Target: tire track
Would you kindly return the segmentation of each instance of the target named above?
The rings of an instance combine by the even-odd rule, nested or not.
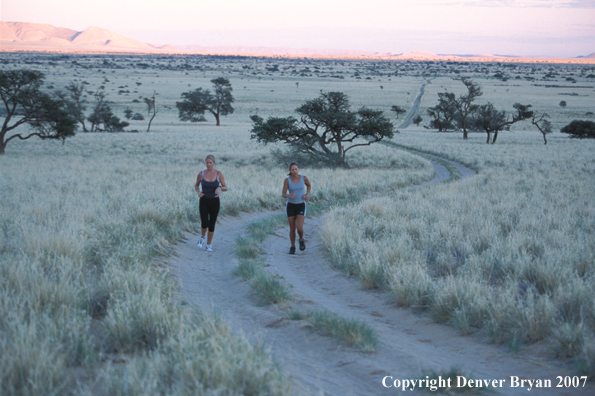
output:
[[[418,95],[415,100],[412,108],[410,112],[407,116],[404,121],[401,125],[400,128],[406,129],[407,127],[411,125],[413,119],[418,113],[421,102],[422,99],[425,92],[425,87],[426,85],[431,83],[431,80],[427,80],[427,82],[421,85],[420,89],[420,93]]]

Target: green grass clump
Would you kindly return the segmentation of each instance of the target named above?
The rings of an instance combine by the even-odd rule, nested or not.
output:
[[[260,269],[253,277],[250,284],[253,291],[259,298],[263,304],[277,304],[289,300],[291,297],[288,287],[280,281],[276,275],[268,273]]]
[[[249,225],[247,229],[249,234],[252,239],[260,243],[264,241],[267,236],[274,234],[276,229],[283,226],[287,225],[287,218],[286,214],[276,214],[278,215],[273,215],[259,221],[254,222]]]
[[[303,320],[307,318],[307,315],[299,311],[295,310],[289,310],[291,311],[287,312],[287,316],[290,320],[294,320],[298,321],[299,320]]]
[[[254,239],[249,238],[245,238],[240,236],[236,240],[234,251],[237,257],[241,259],[256,259],[260,255],[264,253],[263,249],[257,243]]]
[[[264,264],[255,259],[241,259],[239,265],[234,269],[233,274],[241,277],[245,281],[252,279],[259,271],[262,271],[261,266]]]
[[[345,319],[334,313],[327,311],[319,311],[317,312],[312,312],[307,315],[307,319],[311,322],[314,329],[332,337],[345,344],[359,349],[363,351],[374,351],[377,344],[377,336],[374,330],[363,321],[352,319]]]
[[[281,222],[281,220],[286,221],[284,216],[280,215],[276,215],[260,221],[252,223],[247,227],[251,238],[237,237],[234,249],[236,256],[240,259],[240,263],[233,273],[245,280],[250,282],[250,287],[262,304],[277,304],[289,300],[291,297],[288,287],[282,283],[276,275],[264,271],[263,268],[266,264],[260,256],[264,253],[263,249],[257,244],[263,241],[267,236],[273,233],[275,229]]]

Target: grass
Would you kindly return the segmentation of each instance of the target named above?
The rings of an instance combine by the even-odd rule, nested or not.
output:
[[[265,305],[282,303],[291,300],[289,289],[277,276],[264,270],[266,263],[259,257],[264,253],[259,245],[269,235],[274,234],[275,229],[286,224],[286,215],[280,215],[273,215],[247,225],[249,238],[238,237],[234,249],[240,261],[238,266],[234,271],[234,275],[242,277],[243,280],[248,281],[253,292],[259,299],[260,303]],[[331,337],[346,345],[357,348],[363,351],[372,351],[376,348],[377,340],[375,332],[363,321],[342,318],[338,315],[328,311],[312,312],[305,315],[297,311],[290,311],[287,316],[293,320],[307,319],[315,330]]]
[[[334,313],[327,311],[310,312],[307,317],[315,330],[332,337],[349,346],[355,347],[363,351],[374,351],[377,345],[377,336],[373,329],[368,326],[364,321],[344,318]]]
[[[438,72],[427,71],[427,64],[330,60],[275,60],[283,67],[312,67],[311,77],[286,71],[268,75],[267,61],[254,58],[105,56],[101,55],[6,54],[4,68],[26,67],[47,73],[45,90],[61,89],[74,79],[93,92],[103,85],[116,115],[128,108],[143,113],[142,99],[157,91],[159,111],[149,133],[111,134],[79,134],[65,141],[12,140],[0,162],[0,382],[5,395],[63,394],[288,394],[288,382],[267,353],[232,332],[215,317],[189,315],[175,301],[177,287],[156,257],[169,255],[184,230],[196,231],[199,219],[193,184],[207,154],[213,153],[230,189],[223,194],[221,216],[283,207],[280,191],[286,168],[273,162],[268,149],[249,139],[249,114],[284,117],[321,90],[346,92],[355,108],[365,106],[390,112],[391,105],[411,106],[427,73],[435,74],[422,99],[421,111],[435,104],[436,93],[448,89],[460,95],[460,76],[480,78],[487,99],[504,108],[520,97],[551,115],[555,130],[593,109],[592,93],[583,89],[576,100],[567,96],[568,108],[560,109],[558,91],[513,78],[529,74],[539,79],[554,68],[560,76],[572,73],[579,85],[587,85],[581,65],[514,65],[509,83],[491,77],[500,64],[470,65],[446,65]],[[399,144],[461,161],[480,171],[479,175],[456,188],[448,185],[408,194],[394,192],[397,188],[431,179],[434,173],[427,160],[379,144],[350,151],[351,170],[301,169],[314,182],[309,213],[350,202],[353,220],[340,208],[332,209],[327,221],[339,237],[329,246],[334,263],[366,276],[369,287],[386,288],[397,303],[429,311],[434,301],[440,302],[440,318],[453,306],[450,321],[464,332],[478,326],[484,307],[464,293],[465,280],[493,291],[484,294],[492,314],[483,317],[483,325],[494,329],[494,339],[500,342],[557,338],[556,355],[573,356],[582,371],[594,375],[593,308],[584,302],[593,294],[592,144],[551,135],[545,148],[537,131],[501,135],[497,146],[485,146],[483,135],[462,143],[459,134],[434,134],[410,127],[395,136]],[[210,86],[210,79],[228,75],[234,88],[236,111],[215,128],[213,120],[196,125],[179,122],[175,105],[182,91]],[[445,290],[439,294],[447,276],[460,278]],[[130,129],[146,130],[146,122],[131,121]],[[343,216],[355,230],[338,225]],[[506,326],[502,330],[493,323],[499,317]],[[117,94],[119,86],[128,86],[129,93]],[[123,364],[104,364],[112,360],[125,360]],[[150,66],[145,70],[136,66],[140,61]],[[516,311],[509,305],[521,301]],[[571,83],[563,91],[575,91]],[[361,272],[357,262],[367,265]],[[181,67],[189,62],[196,68]]]
[[[287,301],[291,299],[291,295],[287,286],[274,274],[273,274],[262,271],[260,272],[256,272],[251,280],[250,285],[253,291],[259,298],[262,304],[278,304]]]
[[[268,305],[281,303],[291,299],[289,288],[279,280],[278,276],[264,270],[265,263],[260,256],[265,253],[257,239],[240,237],[236,239],[234,250],[240,261],[239,265],[234,271],[234,275],[242,277],[243,280],[249,281],[252,291],[258,298],[261,304]],[[280,216],[271,216],[273,219],[267,219],[252,223],[248,227],[250,235],[256,235],[257,238],[261,238],[260,243],[269,234],[274,233],[273,225],[277,223]],[[263,228],[268,233],[263,233]]]
[[[258,243],[262,243],[267,236],[274,234],[275,230],[280,227],[286,225],[287,221],[287,217],[284,213],[282,214],[272,215],[258,221],[250,223],[247,228],[248,234],[254,241]]]
[[[595,319],[591,296],[595,293],[595,253],[592,242],[595,231],[595,206],[590,198],[595,192],[593,150],[593,141],[580,142],[552,135],[547,146],[538,144],[538,136],[526,133],[508,134],[501,144],[487,146],[481,142],[481,137],[473,135],[467,143],[457,134],[402,134],[400,142],[416,149],[423,149],[468,163],[479,171],[478,176],[453,184],[435,186],[416,192],[406,192],[371,198],[329,212],[321,235],[334,264],[359,277],[365,286],[378,285],[389,293],[397,304],[425,310],[438,322],[452,324],[463,334],[483,330],[494,342],[508,344],[513,351],[542,340],[552,347],[552,355],[584,362],[593,362],[582,345],[593,343]],[[383,279],[384,284],[370,279]]]
[[[288,313],[288,317],[292,320],[307,320],[311,325],[314,330],[331,337],[343,344],[359,349],[365,352],[371,352],[376,349],[378,340],[375,331],[362,320],[350,319],[344,318],[332,312],[324,310],[325,311],[312,311],[305,314],[297,311],[292,311]]]
[[[256,259],[260,255],[264,253],[264,251],[261,246],[258,245],[256,240],[249,238],[245,238],[240,236],[236,240],[234,247],[234,252],[238,258],[243,259]]]

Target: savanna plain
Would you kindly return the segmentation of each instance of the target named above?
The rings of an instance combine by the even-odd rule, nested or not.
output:
[[[398,146],[375,144],[354,149],[348,154],[349,170],[303,164],[300,171],[312,180],[311,206],[321,219],[319,237],[328,258],[323,264],[361,281],[361,287],[387,296],[396,309],[406,309],[515,356],[526,356],[592,381],[595,369],[595,140],[571,139],[558,131],[574,119],[593,120],[595,108],[595,66],[587,64],[438,62],[174,55],[85,55],[2,53],[0,59],[2,70],[25,68],[45,73],[44,91],[62,90],[72,82],[84,85],[91,107],[94,92],[103,91],[115,115],[123,119],[126,110],[145,115],[143,120],[133,120],[121,133],[83,133],[63,141],[12,140],[0,160],[0,388],[5,395],[79,394],[86,395],[206,394],[211,395],[278,395],[295,393],[295,386],[268,349],[236,332],[219,315],[205,312],[180,299],[179,286],[167,264],[186,234],[199,230],[198,200],[193,186],[207,154],[214,154],[230,189],[222,195],[222,218],[241,218],[248,213],[279,213],[285,204],[280,194],[287,167],[271,150],[283,150],[282,143],[264,146],[250,139],[251,115],[284,117],[322,92],[340,91],[347,94],[354,109],[364,106],[384,111],[399,131],[390,141]],[[501,133],[496,144],[485,144],[485,134],[472,132],[464,141],[461,132],[440,132],[429,128],[428,108],[436,105],[440,92],[464,93],[463,77],[481,84],[483,94],[476,103],[490,102],[510,112],[514,103],[531,104],[536,111],[548,113],[553,126],[547,145],[537,129],[526,120]],[[207,112],[205,123],[180,122],[176,105],[182,93],[198,88],[211,89],[211,79],[225,77],[232,83],[235,111],[217,125]],[[474,177],[436,184],[410,192],[402,188],[433,179],[435,171],[430,162],[407,147],[458,162],[477,171]],[[148,132],[146,98],[154,97],[157,112]],[[398,118],[390,110],[396,104],[409,113]],[[448,373],[454,367],[425,367],[435,373]],[[231,250],[235,247],[218,245],[215,234],[214,249]],[[354,353],[374,356],[372,347]],[[415,114],[423,118],[418,124],[410,123]]]

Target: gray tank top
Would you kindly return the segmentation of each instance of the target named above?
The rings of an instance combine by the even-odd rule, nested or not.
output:
[[[288,193],[290,194],[294,193],[296,197],[292,198],[288,198],[287,202],[289,203],[298,204],[306,202],[302,197],[305,193],[305,189],[304,176],[300,174],[300,181],[297,183],[293,183],[290,176],[287,177],[289,189],[288,187]]]
[[[204,195],[205,198],[216,198],[219,196],[215,194],[215,190],[219,187],[219,171],[217,171],[217,173],[216,180],[212,181],[206,181],[204,178],[204,171],[201,171],[201,183],[202,191]]]

